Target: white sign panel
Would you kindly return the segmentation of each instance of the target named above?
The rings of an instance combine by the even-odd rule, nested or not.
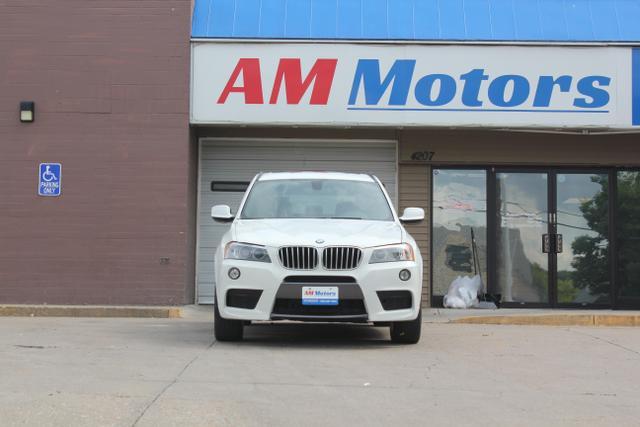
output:
[[[465,46],[274,43],[225,43],[204,42],[193,44],[192,69],[191,122],[195,124],[294,124],[298,125],[449,126],[530,128],[640,128],[640,50],[622,47]]]

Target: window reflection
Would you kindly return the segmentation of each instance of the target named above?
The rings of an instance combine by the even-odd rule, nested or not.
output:
[[[497,248],[497,275],[498,289],[503,301],[509,302],[548,303],[548,256],[542,252],[541,241],[543,234],[547,233],[548,223],[548,175],[544,173],[515,173],[498,173],[496,177],[497,185],[497,205],[498,223],[496,240]]]
[[[619,171],[617,178],[617,225],[616,229],[617,239],[617,263],[618,268],[617,281],[619,301],[622,305],[632,304],[637,307],[640,302],[640,171]]]
[[[447,169],[433,169],[433,234],[432,238],[433,246],[433,295],[442,295],[446,293],[451,282],[459,275],[474,275],[474,267],[471,238],[472,228],[475,235],[479,261],[479,268],[482,274],[483,281],[486,285],[486,235],[487,231],[486,210],[486,171],[482,170]]]
[[[598,303],[609,303],[610,275],[608,228],[609,228],[608,178],[606,174],[575,174],[557,174],[557,232],[563,236],[563,251],[557,255],[557,297],[559,303],[577,303],[581,304]]]

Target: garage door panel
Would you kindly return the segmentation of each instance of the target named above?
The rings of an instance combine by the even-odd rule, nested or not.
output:
[[[223,234],[228,230],[229,225],[214,222],[210,215],[211,207],[218,204],[227,204],[232,208],[232,212],[236,213],[244,193],[236,192],[211,192],[212,181],[233,181],[248,182],[260,171],[336,171],[374,174],[382,181],[391,198],[395,201],[397,180],[396,163],[396,142],[331,141],[235,140],[219,141],[203,140],[200,156],[200,185],[199,212],[197,284],[198,288],[198,302],[207,304],[213,302],[214,272],[213,256]]]
[[[200,247],[204,249],[210,249],[211,251],[210,257],[213,257],[213,253],[215,249],[219,244],[222,236],[227,230],[200,228],[203,234],[200,238]]]
[[[249,181],[259,172],[300,171],[346,171],[373,174],[377,176],[381,174],[389,174],[389,167],[395,167],[395,162],[377,162],[373,166],[371,162],[361,161],[330,161],[310,160],[298,162],[286,161],[279,160],[270,162],[262,160],[253,162],[253,164],[244,165],[240,164],[234,166],[230,161],[224,162],[220,161],[210,162],[209,167],[214,168],[216,172],[207,171],[203,173],[201,181],[202,185],[210,186],[211,181]]]
[[[303,168],[296,169],[291,167],[291,163],[282,162],[281,166],[274,168],[258,170],[251,170],[244,174],[212,164],[211,167],[215,168],[219,171],[220,175],[210,174],[202,178],[200,187],[204,190],[209,190],[208,198],[218,201],[221,199],[228,200],[227,204],[231,205],[237,200],[233,197],[239,193],[224,192],[219,196],[212,196],[210,190],[212,182],[234,181],[249,182],[254,177],[256,173],[263,171],[293,171],[297,170],[328,171],[336,171],[360,173],[367,173],[377,176],[385,185],[387,191],[394,190],[396,181],[395,174],[389,171],[389,169],[395,167],[395,163],[381,164],[377,164],[374,168],[364,161],[356,164],[347,162],[335,162],[332,164],[318,162],[310,163]]]
[[[308,142],[301,143],[255,144],[242,143],[243,149],[241,153],[237,150],[239,143],[235,142],[230,144],[216,144],[216,153],[203,153],[203,160],[254,160],[259,161],[283,159],[284,154],[288,160],[295,161],[307,160],[340,161],[347,157],[355,161],[358,157],[380,161],[388,160],[389,149],[387,144],[375,144],[371,145],[348,143],[349,145],[326,142],[320,146],[310,147]]]
[[[214,262],[212,261],[205,261],[200,264],[201,272],[202,273],[206,275],[213,275],[214,269]]]

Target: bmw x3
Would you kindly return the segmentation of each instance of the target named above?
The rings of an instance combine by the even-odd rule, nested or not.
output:
[[[402,343],[417,343],[420,337],[421,324],[422,258],[415,241],[401,224],[424,220],[424,211],[419,208],[407,208],[399,218],[388,194],[379,179],[373,175],[330,172],[259,173],[251,182],[235,215],[227,205],[218,205],[211,208],[214,221],[230,223],[230,228],[223,236],[215,255],[215,337],[221,341],[242,340],[244,325],[252,321],[272,321],[287,320],[321,322],[361,322],[390,326],[391,341]]]

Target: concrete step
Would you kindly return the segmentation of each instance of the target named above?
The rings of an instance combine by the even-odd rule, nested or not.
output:
[[[182,317],[182,307],[152,306],[93,306],[87,305],[79,306],[57,305],[0,305],[0,316],[31,317],[85,317],[108,318],[120,317],[125,318],[178,318]]]

